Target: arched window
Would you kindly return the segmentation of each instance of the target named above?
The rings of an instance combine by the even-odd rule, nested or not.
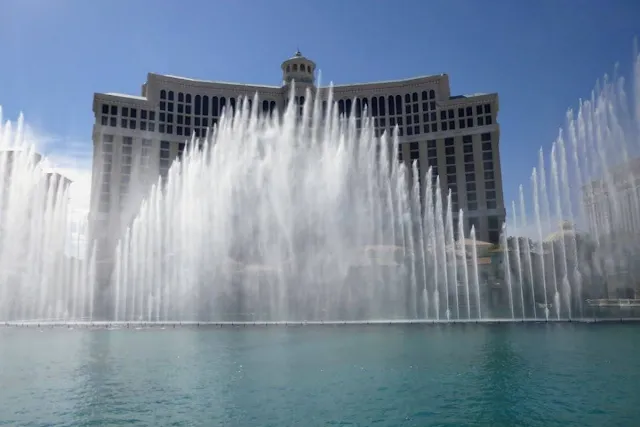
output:
[[[305,102],[305,98],[304,96],[300,96],[299,101],[299,105],[302,106],[303,106]]]
[[[178,94],[178,102],[184,102],[184,93],[180,92]]]
[[[368,100],[367,98],[363,98],[362,101],[362,110],[364,115],[370,114],[369,111],[368,104]]]
[[[352,100],[350,99],[346,99],[345,102],[345,113],[347,116],[351,116],[352,108]]]
[[[361,117],[362,113],[362,104],[360,98],[356,98],[355,101],[355,113],[356,117]]]
[[[166,99],[166,90],[161,90],[160,93],[160,99]]]
[[[372,97],[371,104],[371,114],[373,117],[377,117],[378,115],[378,101],[377,97]]]
[[[275,101],[271,101],[270,104],[270,112],[273,113],[276,109],[276,103]]]
[[[201,97],[200,95],[196,95],[195,97],[194,114],[196,115],[200,115],[201,113]]]
[[[435,92],[433,89],[429,91],[429,95],[430,99],[435,99]]]
[[[426,91],[422,91],[421,98],[423,101],[428,100],[428,92]]]
[[[409,103],[411,102],[411,98],[410,94],[406,94],[405,97],[405,103]]]
[[[186,94],[186,96],[185,103],[190,104],[192,102],[192,98],[191,94]]]
[[[294,72],[298,71],[298,66],[297,64],[293,64],[293,70]]]
[[[390,95],[388,98],[389,110],[389,114],[391,115],[395,115],[395,107],[394,96]]]
[[[262,105],[262,109],[263,113],[268,113],[269,111],[269,101],[265,100],[263,100]]]
[[[412,100],[413,102],[417,102],[418,100],[418,96],[417,92],[414,92],[412,95]]]
[[[382,96],[381,95],[378,99],[379,103],[379,114],[380,116],[384,116],[386,115],[385,108],[385,98]]]
[[[395,100],[396,102],[396,114],[400,115],[401,113],[402,115],[402,97],[399,95],[397,95]]]
[[[236,107],[236,99],[233,97],[232,96],[229,100],[229,103],[232,111],[231,112],[232,114],[235,113]]]
[[[205,95],[202,98],[202,115],[204,116],[208,116],[209,114],[209,97]]]
[[[224,97],[220,97],[220,115],[221,115],[225,112],[226,104],[226,98]]]
[[[339,100],[338,103],[338,109],[339,115],[341,115],[345,114],[345,104],[344,100]]]
[[[168,100],[170,101],[174,101],[174,93],[173,91],[169,91],[168,94]]]
[[[211,115],[215,117],[217,117],[219,114],[218,97],[214,96],[211,99]]]
[[[291,69],[290,65],[287,65],[286,68],[286,72],[290,72],[291,70]]]

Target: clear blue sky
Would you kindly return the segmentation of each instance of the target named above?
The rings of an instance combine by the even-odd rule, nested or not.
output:
[[[612,69],[617,60],[626,73],[630,68],[633,36],[640,35],[640,0],[485,0],[327,0],[323,1],[283,0],[109,0],[0,0],[0,104],[4,106],[5,117],[14,118],[21,110],[36,127],[69,140],[86,142],[87,149],[91,149],[92,99],[94,91],[138,94],[148,72],[167,73],[196,78],[268,84],[280,83],[280,62],[294,53],[297,47],[319,65],[325,81],[344,83],[394,79],[448,72],[453,93],[498,92],[500,97],[501,148],[505,196],[508,203],[516,194],[518,183],[527,183],[539,146],[548,147],[562,124],[568,107],[576,105],[579,97],[588,97],[596,79]]]

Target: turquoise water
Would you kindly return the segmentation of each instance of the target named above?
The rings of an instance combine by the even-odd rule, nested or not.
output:
[[[511,427],[524,426],[637,427],[640,423],[640,327],[632,325],[533,324],[529,325],[488,325],[281,327],[212,328],[204,329],[91,330],[0,328],[0,425],[13,426],[365,426],[466,426]]]

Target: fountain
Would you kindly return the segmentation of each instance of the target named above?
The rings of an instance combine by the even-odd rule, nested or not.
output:
[[[80,225],[70,219],[67,203],[69,186],[59,174],[47,173],[42,167],[41,157],[26,138],[24,122],[21,116],[15,127],[9,122],[3,123],[0,108],[0,321],[23,322],[62,322],[74,320],[91,320],[93,311],[94,267],[91,256],[81,260],[69,251],[69,232]]]
[[[111,278],[97,287],[92,251],[72,274],[60,267],[65,225],[64,205],[53,203],[51,191],[39,185],[34,167],[27,160],[15,162],[3,207],[4,236],[0,254],[0,321],[15,323],[103,321],[146,324],[209,323],[219,324],[534,321],[558,321],[638,317],[640,302],[629,293],[637,287],[640,221],[639,162],[634,163],[639,126],[640,96],[629,99],[621,80],[605,80],[589,99],[581,102],[577,114],[568,112],[566,131],[561,132],[546,163],[542,150],[531,177],[531,211],[528,215],[524,187],[520,186],[518,203],[512,202],[510,223],[503,226],[498,251],[479,247],[473,227],[466,238],[462,210],[455,218],[451,192],[441,186],[438,176],[398,160],[398,139],[388,135],[375,138],[370,118],[357,129],[355,117],[340,117],[332,101],[324,112],[309,93],[302,111],[290,104],[282,116],[262,116],[246,99],[233,114],[226,114],[204,140],[191,139],[183,156],[171,166],[168,178],[154,184],[116,248]],[[0,128],[1,144],[21,143],[21,132],[7,124]],[[498,286],[502,292],[498,304],[489,296]],[[634,77],[640,82],[640,57],[636,58]]]

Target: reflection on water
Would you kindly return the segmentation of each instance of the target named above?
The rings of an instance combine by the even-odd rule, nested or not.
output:
[[[640,392],[640,328],[622,325],[512,325],[296,327],[168,329],[99,331],[52,329],[41,332],[34,329],[0,329],[0,425],[12,426],[213,425],[271,426],[291,425],[320,426],[328,425],[540,427],[576,425],[588,427],[633,426],[640,416],[637,398]]]

